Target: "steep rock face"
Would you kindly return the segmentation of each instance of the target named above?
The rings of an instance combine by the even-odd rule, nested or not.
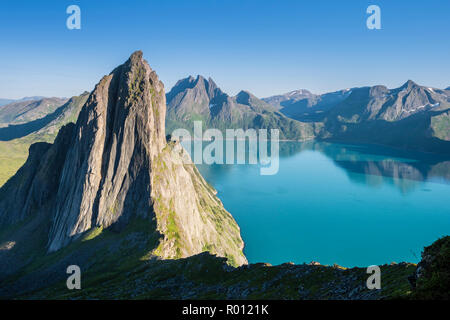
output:
[[[160,94],[163,88],[156,75],[142,60],[142,55],[137,53],[132,56],[125,64],[117,68],[109,75],[104,77],[96,87],[81,112],[78,120],[72,148],[69,151],[67,160],[64,165],[56,202],[55,220],[50,235],[49,251],[54,251],[67,244],[71,237],[87,230],[95,225],[107,227],[120,219],[127,221],[131,215],[148,216],[151,211],[151,200],[149,196],[150,174],[151,161],[162,149],[165,143],[164,134],[164,123],[160,118],[164,118],[164,97]]]
[[[65,161],[68,147],[73,134],[74,124],[69,124],[61,128],[61,129],[53,145],[44,142],[36,143],[30,146],[28,159],[24,165],[0,190],[0,227],[11,225],[27,219],[38,211],[43,211],[44,206],[48,210],[54,199],[55,192],[57,191],[61,168]]]
[[[242,252],[243,244],[238,226],[232,217],[224,208],[221,202],[216,196],[216,192],[202,177],[196,167],[191,161],[189,156],[179,143],[169,143],[159,155],[153,165],[152,186],[153,186],[152,195],[159,230],[164,236],[159,246],[155,251],[157,255],[167,258],[177,258],[189,256],[202,251],[209,251],[228,258],[231,265],[240,265],[247,262]]]
[[[75,240],[92,228],[111,228],[120,232],[131,220],[141,218],[156,222],[156,230],[149,230],[150,237],[159,234],[161,244],[149,255],[157,255],[164,258],[179,258],[207,251],[227,257],[236,266],[247,262],[242,252],[243,244],[237,224],[215,196],[215,192],[202,178],[188,156],[178,144],[173,142],[167,144],[165,136],[165,98],[164,87],[142,56],[142,52],[138,51],[133,54],[127,62],[102,79],[88,98],[75,125],[68,125],[59,133],[54,145],[33,146],[44,159],[50,155],[58,156],[50,167],[41,168],[46,164],[34,158],[32,151],[26,165],[0,191],[0,226],[7,226],[14,222],[23,221],[27,216],[33,218],[45,212],[51,212],[47,248],[50,252],[58,250]],[[33,206],[16,207],[8,200],[13,194],[22,199],[28,194],[33,194]],[[47,187],[41,191],[33,186],[40,183]]]

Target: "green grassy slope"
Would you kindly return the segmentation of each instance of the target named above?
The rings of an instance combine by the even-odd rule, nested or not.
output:
[[[31,144],[38,142],[44,142],[53,143],[54,140],[60,128],[64,125],[70,122],[75,122],[82,107],[86,101],[89,94],[86,92],[81,95],[73,97],[68,101],[63,111],[52,121],[42,128],[24,137],[8,141],[0,141],[0,187],[11,177],[15,174],[20,167],[24,164],[28,156],[28,150]]]

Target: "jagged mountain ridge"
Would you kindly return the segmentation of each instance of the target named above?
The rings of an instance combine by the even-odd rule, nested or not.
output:
[[[432,110],[442,110],[450,108],[450,96],[446,94],[443,90],[430,88],[418,85],[409,79],[405,84],[398,88],[392,89],[380,85],[371,87],[355,88],[346,100],[343,101],[332,109],[327,117],[340,117],[341,122],[359,122],[371,120],[399,121],[415,114]]]
[[[18,262],[13,264],[3,264],[1,271],[5,274],[14,273],[41,254],[60,250],[74,242],[79,242],[87,233],[108,230],[120,232],[137,220],[147,221],[150,226],[146,232],[148,238],[157,239],[156,244],[146,250],[149,257],[180,258],[206,251],[228,258],[230,264],[239,265],[247,262],[242,252],[243,244],[237,224],[215,195],[215,190],[205,182],[182,147],[176,142],[166,142],[164,122],[165,112],[165,97],[163,84],[138,51],[133,54],[128,61],[103,78],[90,95],[81,111],[76,124],[69,124],[61,128],[54,144],[40,143],[31,146],[30,155],[25,165],[0,190],[0,228],[4,230],[14,225],[22,225],[18,232],[9,234],[10,239],[0,239],[16,243],[11,249],[0,253],[0,260]],[[38,234],[47,234],[46,240],[37,240],[33,245],[27,242]]]
[[[450,155],[450,95],[448,91],[419,85],[409,80],[399,88],[391,89],[381,85],[370,87],[351,88],[328,94],[329,99],[316,100],[312,97],[302,98],[297,101],[289,98],[289,94],[275,97],[276,105],[287,105],[280,111],[301,121],[318,121],[323,124],[322,129],[315,137],[316,139],[349,143],[360,143],[379,144],[409,150]],[[279,100],[283,97],[288,100]],[[265,101],[271,101],[270,97]]]
[[[278,95],[262,99],[278,108],[287,116],[303,121],[310,121],[308,120],[321,121],[327,117],[334,116],[338,116],[349,121],[381,120],[392,121],[397,121],[419,112],[445,109],[450,107],[450,95],[443,90],[429,87],[421,86],[410,80],[398,88],[393,89],[389,89],[385,86],[379,85],[371,87],[367,87],[351,88],[319,95],[313,94],[306,90],[295,91],[282,95]]]
[[[200,75],[195,78],[191,76],[177,82],[167,95],[168,108],[167,123],[169,133],[178,128],[185,128],[192,130],[194,121],[202,121],[204,129],[215,128],[220,130],[231,129],[279,129],[281,139],[287,139],[304,140],[313,138],[317,130],[314,124],[307,124],[296,121],[285,116],[269,104],[259,99],[247,91],[242,91],[232,97],[223,92],[214,82],[211,78],[207,80]]]
[[[372,143],[392,146],[404,149],[450,155],[450,96],[443,90],[420,86],[410,80],[399,88],[393,89],[388,89],[384,86],[365,87],[354,89],[349,97],[331,109],[325,116],[322,137],[334,141],[343,141],[353,143]]]

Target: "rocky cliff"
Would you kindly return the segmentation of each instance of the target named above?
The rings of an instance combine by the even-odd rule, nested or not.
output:
[[[81,111],[76,124],[70,124],[62,128],[53,145],[43,143],[34,145],[30,149],[30,155],[25,165],[0,190],[0,228],[7,231],[13,225],[20,225],[19,231],[0,238],[0,242],[15,243],[11,248],[0,253],[0,260],[17,257],[36,250],[27,242],[27,234],[38,231],[46,234],[45,252],[57,251],[93,231],[112,230],[119,233],[134,221],[149,221],[148,236],[158,238],[157,244],[148,250],[147,257],[158,256],[162,258],[181,258],[207,251],[228,258],[229,263],[237,266],[247,262],[242,252],[243,244],[237,224],[215,195],[215,190],[206,183],[179,144],[175,142],[166,143],[165,130],[165,117],[166,111],[164,87],[142,56],[142,51],[134,52],[126,62],[101,79],[87,100]],[[7,271],[13,273],[18,266]]]

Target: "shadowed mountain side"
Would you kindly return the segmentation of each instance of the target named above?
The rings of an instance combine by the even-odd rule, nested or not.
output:
[[[37,126],[38,130],[31,133],[23,137],[7,141],[0,141],[0,186],[1,186],[16,173],[19,168],[24,164],[27,159],[30,145],[37,142],[42,142],[53,143],[61,127],[67,123],[76,122],[79,113],[87,98],[90,93],[85,92],[79,96],[72,97],[64,106],[63,110],[57,113],[60,114],[43,127]],[[5,131],[9,130],[5,127]]]
[[[0,128],[0,141],[8,141],[26,136],[36,131],[38,131],[47,125],[54,120],[60,115],[61,115],[65,107],[66,106],[61,106],[54,112],[42,118],[36,120],[21,124],[15,125],[10,125],[7,127]]]

